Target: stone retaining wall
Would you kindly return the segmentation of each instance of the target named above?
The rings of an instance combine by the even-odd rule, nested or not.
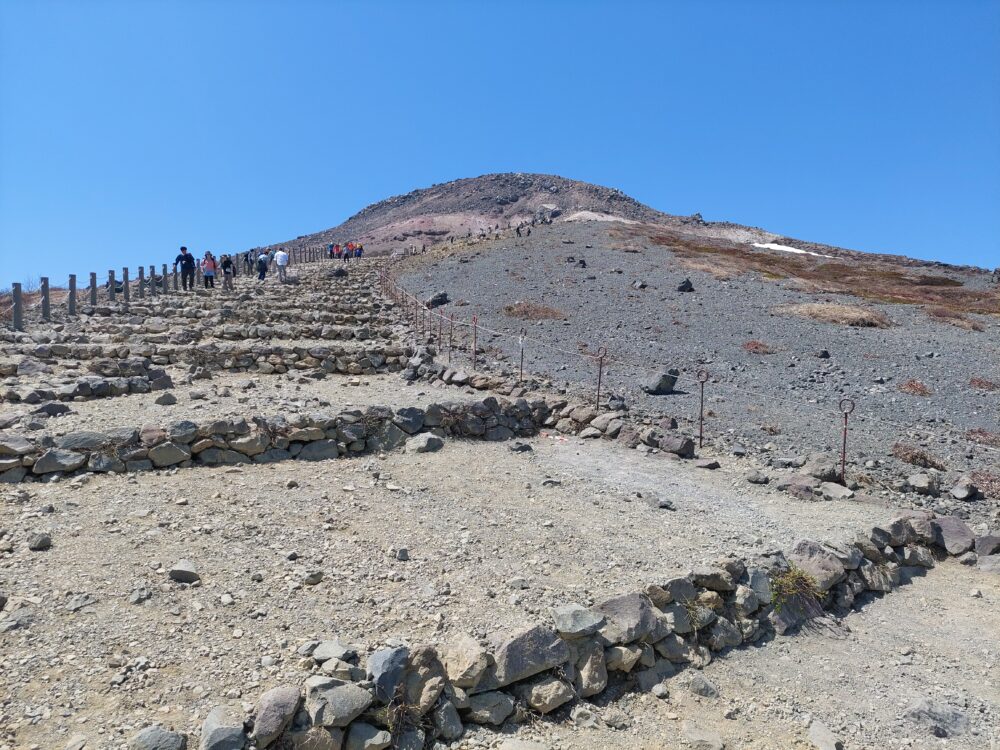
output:
[[[515,633],[499,634],[485,641],[462,635],[442,647],[397,645],[362,655],[362,649],[334,640],[307,640],[300,645],[301,666],[309,673],[302,685],[280,685],[263,693],[250,713],[224,705],[215,708],[203,723],[200,748],[207,750],[251,745],[258,748],[403,748],[418,750],[432,737],[449,743],[461,737],[467,724],[499,726],[554,712],[583,726],[594,720],[585,700],[634,689],[665,697],[679,683],[670,679],[689,669],[700,669],[724,652],[796,632],[810,619],[842,615],[871,597],[888,593],[948,557],[967,553],[975,546],[990,547],[992,561],[1000,561],[1000,538],[976,538],[961,520],[914,511],[846,542],[799,541],[787,555],[777,550],[753,559],[728,558],[589,607],[569,603],[551,608],[549,619]],[[177,743],[183,736],[154,725],[134,736],[130,747],[147,750],[167,734]],[[701,694],[714,688],[707,680],[692,677],[680,683]],[[175,580],[198,585],[198,575],[182,564]]]
[[[318,412],[284,417],[215,420],[206,422],[178,421],[165,426],[147,425],[140,428],[118,428],[104,432],[79,431],[58,438],[46,437],[37,443],[20,434],[0,433],[0,483],[14,483],[35,479],[51,479],[85,472],[118,473],[187,466],[274,462],[286,460],[321,460],[403,446],[418,452],[440,448],[440,437],[449,436],[496,441],[533,434],[550,416],[550,406],[543,400],[499,400],[490,396],[480,401],[435,403],[426,409],[377,407],[337,413]]]

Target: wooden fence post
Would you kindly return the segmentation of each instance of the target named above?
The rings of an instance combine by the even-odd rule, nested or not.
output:
[[[41,277],[40,282],[41,304],[42,318],[48,322],[51,318],[49,279],[48,277]]]
[[[12,321],[14,330],[20,331],[24,331],[23,313],[22,285],[18,282],[14,282],[11,286],[13,307],[12,310]]]
[[[145,295],[145,287],[144,268],[141,264],[137,271],[138,276],[137,291],[137,295],[139,299],[143,299]]]
[[[129,303],[130,301],[129,276],[129,272],[127,267],[124,267],[122,274],[123,297],[124,303]]]
[[[90,305],[94,308],[97,304],[97,276],[96,272],[90,272]]]
[[[75,274],[70,274],[69,276],[68,313],[71,317],[76,315],[77,293],[77,278]]]
[[[161,277],[162,293],[165,295],[167,295],[169,291],[168,286],[168,274],[167,272],[168,268],[166,262],[162,266],[162,273]],[[174,279],[175,289],[176,291],[176,268],[174,274]]]
[[[155,266],[151,264],[149,268],[149,289],[151,297],[157,295],[157,286],[155,276]]]
[[[115,275],[113,270],[109,270],[108,275],[108,298],[111,303],[116,303],[116,290]]]

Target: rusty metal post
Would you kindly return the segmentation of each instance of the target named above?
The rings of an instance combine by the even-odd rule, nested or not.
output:
[[[477,364],[477,351],[478,329],[478,315],[472,315],[472,335],[473,339],[472,348],[472,368],[475,372]]]
[[[47,321],[51,319],[50,294],[49,281],[49,277],[40,277],[41,310],[42,318]]]
[[[524,339],[526,335],[526,328],[522,328],[519,337],[520,360],[519,369],[519,378],[518,383],[523,382],[524,356]]]
[[[13,282],[11,286],[12,302],[12,322],[14,330],[20,331],[24,331],[22,284],[19,282]]]
[[[606,347],[598,347],[596,358],[598,363],[598,373],[596,395],[595,407],[599,412],[600,408],[600,398],[603,374],[604,361],[607,353]]]
[[[450,367],[452,361],[452,357],[454,338],[454,312],[449,317],[449,334],[448,357],[448,363]]]
[[[704,437],[704,396],[705,384],[709,378],[709,374],[707,370],[703,369],[698,371],[697,377],[700,387],[699,429],[699,447],[703,447]]]
[[[145,296],[145,284],[144,267],[140,265],[137,271],[138,278],[137,281],[137,297],[142,300]]]
[[[68,307],[68,313],[71,317],[76,315],[77,295],[77,278],[75,274],[70,274],[68,285],[69,289],[67,301]]]
[[[128,267],[124,267],[122,270],[123,301],[126,303],[130,303],[129,275]]]
[[[854,411],[855,403],[851,398],[843,398],[838,405],[843,416],[843,433],[841,459],[841,467],[840,478],[841,484],[846,485],[846,457],[848,434],[848,415]]]
[[[90,306],[97,306],[97,276],[96,272],[90,272]]]

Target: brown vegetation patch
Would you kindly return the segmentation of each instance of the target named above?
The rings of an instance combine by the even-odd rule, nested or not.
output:
[[[892,448],[892,454],[900,460],[906,463],[923,468],[931,468],[943,471],[946,467],[941,461],[927,451],[917,446],[903,443],[895,443]]]
[[[984,330],[983,325],[959,311],[950,308],[939,306],[932,306],[924,308],[928,315],[932,318],[955,326],[967,330],[980,332]]]
[[[773,354],[775,350],[764,342],[757,340],[748,340],[742,344],[742,347],[747,353],[763,355]]]
[[[870,308],[861,306],[829,303],[804,303],[780,306],[776,311],[806,317],[818,321],[857,327],[888,328],[893,324],[888,317],[880,311]]]
[[[966,438],[971,441],[980,444],[1000,448],[1000,433],[993,432],[980,428],[976,428],[966,432]]]
[[[546,305],[538,303],[518,301],[503,308],[505,314],[518,319],[535,321],[540,320],[564,320],[568,317],[564,312]]]
[[[1000,498],[1000,475],[986,471],[976,471],[971,473],[971,477],[974,483],[984,495],[993,498]]]
[[[926,397],[932,394],[931,389],[926,385],[920,381],[915,379],[910,379],[898,385],[898,391],[911,395]]]
[[[974,377],[970,379],[969,384],[971,387],[983,390],[992,391],[1000,390],[1000,384],[978,377]]]

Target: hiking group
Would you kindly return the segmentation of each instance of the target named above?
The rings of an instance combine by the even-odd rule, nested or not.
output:
[[[237,272],[236,263],[242,262],[242,271],[246,276],[256,272],[258,281],[264,282],[269,272],[276,272],[278,281],[284,283],[288,281],[288,268],[290,264],[290,253],[284,248],[266,250],[254,249],[235,256],[224,254],[217,259],[211,252],[206,251],[202,259],[198,259],[183,246],[174,261],[173,268],[175,273],[180,270],[182,288],[186,291],[194,289],[196,270],[200,270],[204,288],[215,288],[215,276],[222,275],[222,290],[233,290],[233,279]],[[359,243],[349,242],[343,245],[331,243],[328,247],[328,257],[332,259],[340,259],[346,262],[353,258],[360,260],[363,253],[363,246]]]

